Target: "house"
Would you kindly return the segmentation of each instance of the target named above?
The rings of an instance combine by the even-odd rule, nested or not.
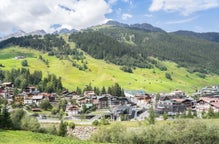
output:
[[[194,104],[194,100],[191,98],[173,98],[172,100],[177,102],[180,103],[184,104],[186,108],[193,108]]]
[[[177,90],[178,91],[174,91],[169,93],[160,93],[159,96],[159,100],[163,100],[161,101],[165,100],[169,100],[175,98],[186,98],[185,92]]]
[[[90,99],[86,97],[80,97],[75,101],[80,105],[82,105],[87,103],[87,101],[88,103]]]
[[[136,103],[137,105],[138,106],[143,107],[148,104],[151,100],[151,96],[147,94],[143,95],[136,95],[130,100]]]
[[[12,88],[13,87],[13,83],[11,82],[6,82],[2,83],[2,86],[5,88]]]
[[[26,57],[24,56],[18,56],[14,57],[14,59],[24,59]]]
[[[132,115],[132,106],[124,105],[118,105],[110,109],[111,113],[112,111],[112,119],[115,120],[121,121],[123,120],[127,120],[133,118],[131,117]]]
[[[23,101],[24,106],[25,105],[32,104],[33,102],[32,98],[26,97],[25,97]]]
[[[32,97],[33,104],[34,103],[37,105],[39,105],[41,100],[45,97],[42,95],[37,95],[36,97],[36,95]]]
[[[203,97],[219,97],[219,86],[207,86],[203,88],[197,92],[192,95],[197,95]]]
[[[80,108],[76,105],[74,105],[68,104],[66,107],[66,112],[68,116],[73,116],[78,115],[79,109]]]
[[[146,94],[144,90],[124,90],[124,93],[125,97],[130,98],[135,97],[137,95],[145,95]]]
[[[94,91],[85,91],[84,94],[85,97],[89,97],[94,96],[96,95]]]
[[[183,100],[170,99],[172,100],[158,101],[155,111],[158,113],[163,114],[164,112],[169,113],[178,113],[182,112],[186,110],[186,106],[185,105],[182,101]]]
[[[97,103],[98,101],[97,106],[97,108],[100,109],[104,109],[109,108],[109,104],[108,97],[106,96],[99,96],[101,97],[97,97]]]
[[[198,112],[200,112],[204,111],[208,112],[209,108],[212,107],[214,111],[215,112],[219,112],[219,99],[217,98],[202,97],[197,101],[197,102],[195,107]]]

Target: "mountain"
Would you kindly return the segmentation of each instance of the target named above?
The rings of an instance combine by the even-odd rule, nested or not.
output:
[[[193,92],[195,87],[199,88],[208,85],[214,85],[218,83],[219,79],[219,43],[207,40],[189,36],[179,35],[175,33],[168,33],[161,30],[157,31],[155,30],[151,31],[140,28],[134,28],[121,23],[112,22],[107,24],[99,26],[95,26],[70,35],[47,34],[42,37],[30,37],[32,36],[14,38],[10,38],[0,43],[0,62],[4,67],[0,69],[6,70],[21,67],[21,62],[12,59],[18,55],[24,55],[28,61],[30,71],[37,70],[43,71],[43,75],[50,73],[62,77],[64,87],[70,89],[74,89],[78,86],[82,88],[89,83],[100,88],[103,86],[110,86],[116,82],[126,89],[146,89],[150,92],[169,91],[176,89],[176,88],[188,91]],[[171,80],[166,78],[167,74],[171,76]],[[42,60],[38,58],[42,56]]]
[[[110,22],[110,26],[107,22],[108,27],[102,26],[98,26],[98,28],[93,27],[81,33],[71,34],[70,39],[71,41],[76,43],[76,46],[81,49],[95,58],[99,59],[103,59],[118,65],[123,65],[131,67],[152,68],[155,62],[150,60],[150,57],[154,57],[163,60],[169,60],[177,63],[179,67],[186,67],[191,72],[198,72],[204,74],[211,73],[211,72],[219,74],[219,44],[211,41],[199,38],[179,35],[174,33],[167,33],[160,29],[144,30],[149,25],[142,24],[138,24],[130,26],[117,22]],[[157,65],[155,66],[163,69],[162,66]]]
[[[13,33],[1,38],[0,41],[3,41],[12,37],[17,37],[15,38],[20,37],[27,35],[25,34],[27,33],[21,30],[16,31],[18,32]]]
[[[207,40],[215,42],[219,42],[219,33],[214,32],[200,33],[189,31],[183,31],[182,30],[174,32],[175,34],[184,36],[188,36],[198,38]]]
[[[130,25],[131,28],[135,28],[138,29],[152,32],[166,32],[160,28],[152,26],[152,25],[145,23],[142,24],[136,24]]]
[[[38,35],[43,36],[47,34],[44,30],[38,30],[25,34],[28,35],[33,35],[31,36],[35,35]]]
[[[58,31],[56,31],[52,34],[71,34],[77,32],[78,32],[78,31],[74,29],[70,30],[66,28],[64,28]]]
[[[16,38],[30,35],[34,36],[32,35],[38,35],[43,36],[47,34],[44,30],[38,30],[31,32],[27,33],[21,30],[18,30],[17,32],[10,34],[4,37],[0,38],[0,41],[3,41],[9,39],[13,37],[14,37]]]
[[[124,27],[129,27],[129,25],[128,24],[124,24],[116,21],[110,21],[112,20],[108,21],[105,25],[115,26]]]
[[[134,24],[130,25],[122,23],[115,21],[108,21],[105,25],[113,26],[117,27],[132,28],[143,30],[147,31],[156,32],[166,32],[160,28],[152,26],[153,25],[145,23],[141,24]]]

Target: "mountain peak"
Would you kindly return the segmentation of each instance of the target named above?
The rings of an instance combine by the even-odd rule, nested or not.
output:
[[[106,25],[116,26],[123,27],[129,27],[129,25],[127,24],[121,23],[117,21],[113,21],[111,20],[107,22]]]
[[[74,29],[70,30],[66,28],[64,28],[58,31],[53,32],[53,34],[70,34],[78,31]]]
[[[130,26],[131,28],[135,28],[144,30],[154,32],[166,32],[160,28],[152,26],[153,25],[147,23],[137,24],[139,23],[131,25]]]
[[[47,34],[44,30],[38,30],[31,32],[26,35],[39,35],[43,36]]]
[[[129,25],[127,24],[122,23],[115,21],[111,21],[111,20],[107,22],[106,25],[117,26],[122,27],[126,27],[139,29],[148,31],[153,32],[166,32],[160,28],[152,26],[152,25],[147,23],[137,24],[139,23]]]

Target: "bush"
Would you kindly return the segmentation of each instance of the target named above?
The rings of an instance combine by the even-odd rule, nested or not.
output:
[[[28,64],[27,60],[23,60],[21,63],[21,65],[25,67],[29,65]]]
[[[71,122],[67,125],[72,129],[76,128],[75,127],[75,123],[73,122]]]
[[[110,127],[99,127],[99,129],[92,135],[92,139],[94,142],[101,143],[109,143],[132,144],[148,144],[146,143],[153,144],[186,144],[199,143],[214,144],[218,143],[219,139],[219,126],[201,121],[202,120],[194,120],[189,119],[185,120],[175,120],[171,122],[160,125],[152,125],[142,128],[140,127],[134,130],[130,130],[128,132],[125,127],[120,124],[115,124]]]
[[[99,121],[97,120],[96,120],[92,122],[92,125],[97,126],[99,125]]]
[[[13,126],[13,129],[21,129],[21,121],[25,114],[26,113],[22,110],[24,109],[17,109],[11,112],[11,118]]]
[[[171,74],[169,73],[165,73],[165,77],[170,80],[172,80]]]
[[[35,132],[38,132],[40,128],[40,124],[38,122],[36,118],[25,115],[22,119],[21,122],[21,128],[24,130]]]
[[[130,73],[133,73],[132,69],[130,67],[124,66],[120,68],[122,71]]]

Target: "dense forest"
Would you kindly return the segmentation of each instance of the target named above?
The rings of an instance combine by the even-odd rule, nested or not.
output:
[[[83,53],[78,51],[77,49],[72,49],[66,42],[63,38],[56,35],[46,34],[44,37],[36,35],[34,36],[30,36],[32,35],[21,37],[15,38],[13,37],[1,42],[0,43],[0,48],[2,48],[6,47],[10,45],[17,45],[21,47],[28,47],[44,52],[48,52],[49,55],[54,55],[59,58],[65,58],[67,54],[68,55],[71,55],[75,57],[77,59],[83,59]]]
[[[90,29],[80,33],[73,34],[69,37],[70,41],[76,42],[78,48],[80,48],[89,54],[96,58],[104,59],[113,63],[121,65],[142,67],[151,68],[152,66],[149,57],[156,57],[162,60],[170,60],[177,63],[180,66],[187,67],[190,72],[194,72],[207,73],[213,72],[219,74],[219,45],[218,43],[200,39],[183,36],[180,36],[176,34],[163,32],[148,32],[143,30],[131,28],[114,26],[105,27],[96,29]]]
[[[24,68],[20,69],[13,69],[9,71],[6,71],[0,70],[0,81],[11,82],[13,83],[15,88],[24,89],[28,87],[29,86],[37,86],[40,91],[49,92],[49,93],[54,92],[60,92],[64,89],[62,85],[61,77],[58,77],[58,78],[54,75],[53,74],[49,74],[48,76],[43,78],[42,76],[42,72],[40,71],[34,71],[33,73],[29,73],[31,72],[27,69]]]

